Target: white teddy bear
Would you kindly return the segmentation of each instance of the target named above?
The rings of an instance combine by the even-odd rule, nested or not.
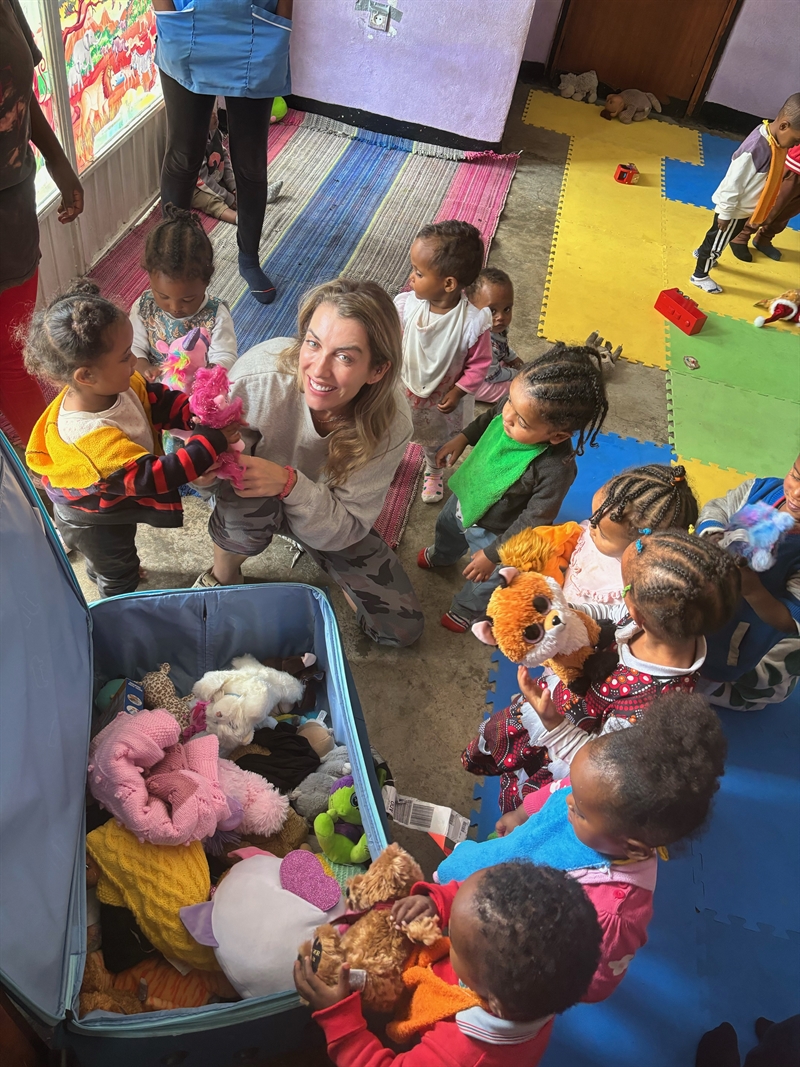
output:
[[[237,747],[251,742],[255,730],[263,726],[275,726],[277,722],[270,716],[277,707],[280,713],[287,712],[302,699],[304,689],[302,682],[285,672],[266,667],[250,654],[232,659],[232,670],[207,672],[194,686],[192,691],[197,700],[209,702],[206,711],[206,728],[218,737],[220,756],[225,756]]]
[[[561,97],[577,100],[584,100],[591,104],[597,100],[598,79],[595,71],[592,70],[579,75],[569,73],[561,75],[559,89]]]

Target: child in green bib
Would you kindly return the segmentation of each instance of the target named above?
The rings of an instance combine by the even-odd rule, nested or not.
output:
[[[594,350],[584,347],[570,347],[559,343],[531,363],[512,382],[508,398],[476,419],[438,451],[436,464],[453,466],[469,444],[473,450],[449,480],[452,493],[437,519],[434,545],[420,550],[417,563],[423,569],[453,565],[469,550],[471,558],[463,572],[466,582],[441,620],[443,627],[461,634],[485,611],[493,590],[500,584],[498,551],[503,542],[524,528],[552,524],[577,473],[575,455],[581,455],[586,444],[594,444],[608,409],[602,373]],[[571,438],[578,433],[576,445]]]

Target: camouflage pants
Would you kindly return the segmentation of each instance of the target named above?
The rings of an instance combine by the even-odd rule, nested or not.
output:
[[[373,529],[361,540],[345,549],[336,551],[319,551],[299,541],[286,520],[281,502],[276,498],[241,498],[226,481],[215,488],[215,506],[209,521],[209,533],[213,542],[221,549],[235,554],[256,556],[267,548],[276,534],[285,534],[298,541],[319,567],[337,583],[356,605],[358,625],[376,643],[400,647],[411,645],[421,636],[424,624],[423,612],[409,579],[397,557]]]
[[[781,703],[792,693],[800,676],[800,636],[791,635],[778,642],[755,667],[732,683],[726,683],[700,678],[695,691],[706,696],[712,705],[737,710],[761,710],[770,704]]]

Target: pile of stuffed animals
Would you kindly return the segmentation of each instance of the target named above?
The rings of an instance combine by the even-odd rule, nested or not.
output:
[[[607,94],[605,105],[601,112],[601,117],[608,120],[618,118],[621,123],[626,124],[647,119],[652,109],[660,113],[662,109],[660,102],[654,94],[636,89],[627,89],[617,93]],[[562,97],[593,104],[597,100],[598,78],[595,71],[589,71],[579,75],[569,73],[560,75],[559,93]]]
[[[249,653],[233,659],[229,669],[207,672],[186,695],[178,694],[166,662],[142,678],[143,707],[121,711],[92,738],[88,762],[87,859],[87,966],[81,991],[81,1011],[142,1012],[204,1005],[214,1000],[265,995],[291,988],[291,967],[299,945],[314,935],[317,928],[345,910],[339,882],[364,871],[370,857],[346,746],[337,744],[319,709],[325,677],[312,653],[261,662]],[[98,695],[98,712],[103,712],[112,694],[129,682],[116,678]],[[319,855],[313,854],[307,841],[313,830]]]

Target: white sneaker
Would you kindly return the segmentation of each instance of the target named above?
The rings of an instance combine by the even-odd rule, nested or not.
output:
[[[690,280],[694,285],[710,294],[720,294],[724,292],[723,288],[717,284],[714,280],[707,276],[699,277],[693,275]]]

